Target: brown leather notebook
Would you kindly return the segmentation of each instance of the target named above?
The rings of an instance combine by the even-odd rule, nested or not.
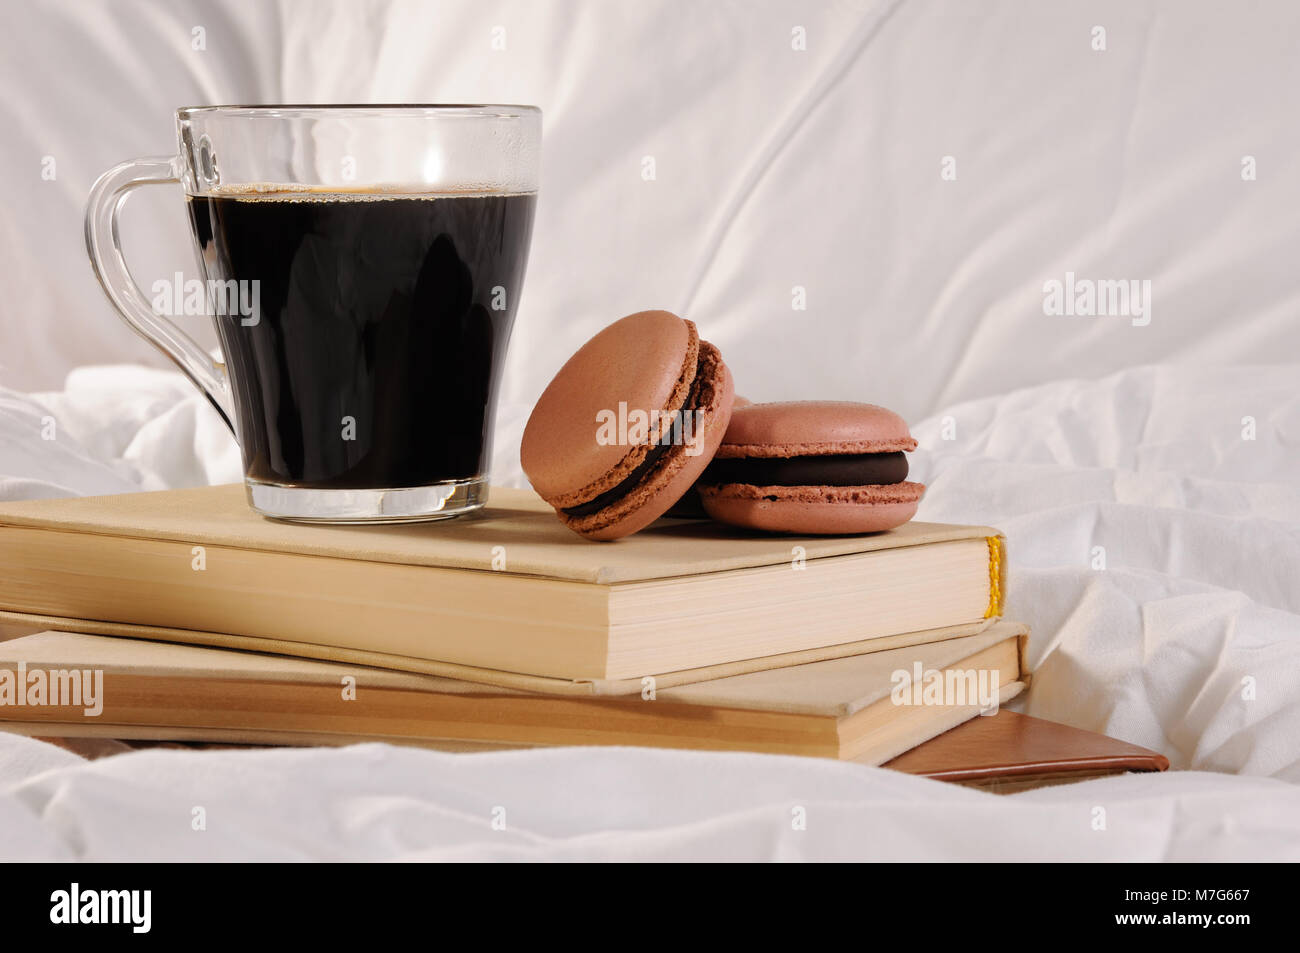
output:
[[[1003,709],[994,715],[972,719],[884,763],[884,767],[908,773],[1008,793],[1030,788],[1131,772],[1165,771],[1170,765],[1167,758],[1151,750],[1088,731]]]

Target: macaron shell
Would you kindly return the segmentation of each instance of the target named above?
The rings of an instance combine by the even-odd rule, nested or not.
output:
[[[699,498],[698,488],[693,486],[663,515],[667,517],[681,519],[704,520],[709,518]],[[741,395],[737,394],[733,397],[732,412],[742,407],[750,405],[754,402]]]
[[[885,531],[901,525],[914,517],[925,488],[921,483],[904,482],[899,484],[855,487],[790,487],[731,484],[700,488],[700,496],[705,509],[714,520],[731,525],[758,530],[803,535],[852,535]]]
[[[602,444],[598,440],[598,413],[619,411],[620,401],[630,410],[675,412],[683,406],[694,379],[700,339],[693,323],[665,311],[646,311],[630,315],[611,324],[582,346],[557,373],[539,399],[525,427],[520,450],[521,464],[535,490],[554,507],[574,506],[616,486],[645,459],[649,445]]]
[[[587,517],[577,518],[568,517],[557,509],[557,513],[570,529],[592,540],[613,540],[639,531],[663,515],[690,490],[714,456],[729,423],[734,395],[734,382],[730,371],[712,346],[704,342],[701,350],[705,356],[700,372],[712,374],[712,380],[700,383],[708,388],[708,397],[701,409],[700,453],[689,455],[685,446],[674,447],[661,464],[643,483],[615,504]]]
[[[722,458],[749,457],[788,457],[808,455],[875,453],[914,450],[917,446],[903,418],[888,409],[871,404],[829,401],[756,403],[736,409],[718,454]]]

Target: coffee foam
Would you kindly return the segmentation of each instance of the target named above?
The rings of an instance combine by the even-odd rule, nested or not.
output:
[[[253,183],[247,184],[216,186],[191,197],[227,198],[239,201],[260,202],[367,202],[403,199],[431,199],[470,198],[536,195],[535,191],[510,191],[443,188],[435,191],[422,186],[382,184],[358,187],[342,187],[296,184]]]

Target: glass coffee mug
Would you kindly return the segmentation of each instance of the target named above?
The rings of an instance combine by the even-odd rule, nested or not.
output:
[[[470,106],[336,106],[196,107],[177,111],[179,155],[128,161],[103,174],[91,192],[86,213],[87,247],[97,278],[125,321],[179,365],[222,415],[240,443],[250,505],[268,517],[325,522],[388,522],[449,517],[485,503],[496,395],[526,266],[539,174],[541,114],[534,106]],[[147,297],[130,276],[118,241],[116,215],[128,190],[157,182],[183,185],[204,280]],[[216,362],[169,318],[177,302],[214,320],[225,362]]]

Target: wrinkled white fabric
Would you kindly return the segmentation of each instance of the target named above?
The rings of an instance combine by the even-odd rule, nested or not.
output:
[[[80,368],[69,374],[63,391],[24,395],[0,387],[0,499],[18,499],[152,490],[233,482],[243,479],[238,447],[223,422],[189,382],[178,373],[136,366]]]
[[[1277,780],[1193,773],[1122,777],[1003,797],[891,772],[816,759],[620,748],[552,750],[456,755],[378,745],[333,749],[244,752],[141,752],[80,764],[25,751],[42,743],[14,738],[0,746],[9,763],[0,797],[0,851],[7,859],[508,860],[964,860],[1207,860],[1243,857],[1300,860],[1300,788]],[[205,830],[193,829],[199,807]]]
[[[930,486],[919,517],[939,521],[991,523],[1009,539],[1008,615],[1030,623],[1034,685],[1023,705],[1029,713],[1114,735],[1165,752],[1176,767],[1300,778],[1300,365],[1238,368],[1140,368],[1094,382],[1062,381],[953,407],[913,428],[920,443],[913,472]]]

